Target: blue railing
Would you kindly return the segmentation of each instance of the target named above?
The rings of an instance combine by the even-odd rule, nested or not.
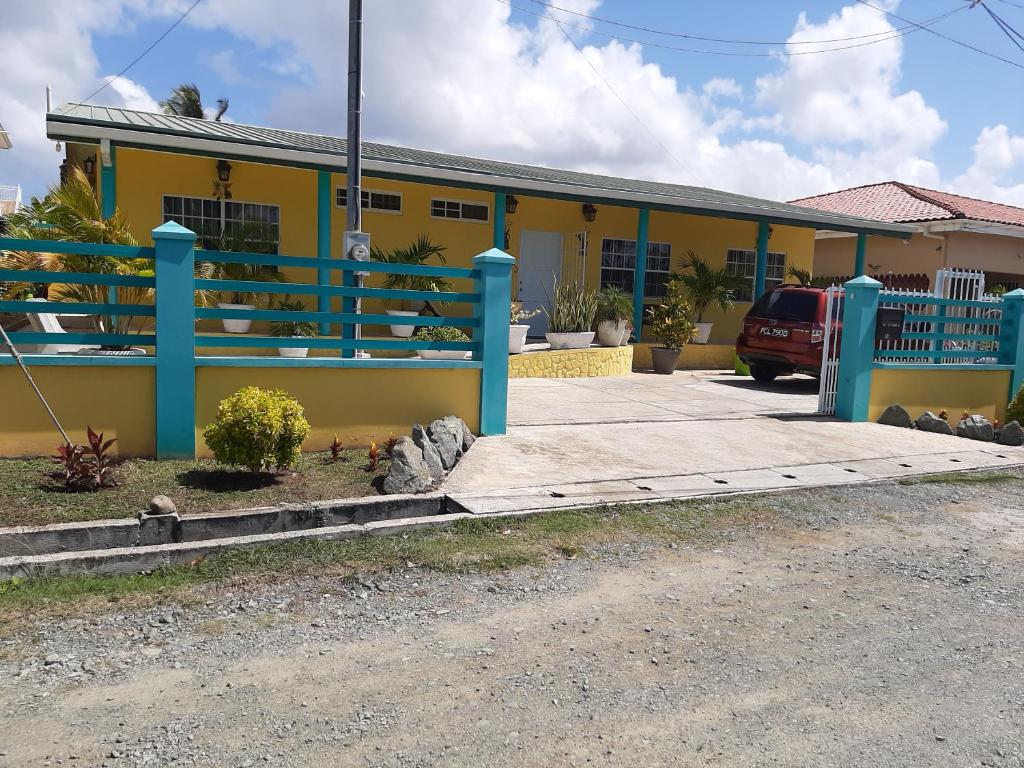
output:
[[[145,356],[109,356],[88,348],[76,355],[30,354],[29,363],[48,365],[104,364],[156,366],[158,457],[194,454],[195,367],[213,366],[265,366],[391,368],[481,368],[480,421],[482,434],[503,434],[506,422],[508,327],[512,257],[495,249],[476,256],[473,268],[409,265],[194,249],[195,234],[171,221],[153,230],[154,248],[0,238],[0,250],[67,254],[107,260],[152,259],[153,276],[82,272],[0,269],[0,282],[95,286],[102,301],[0,301],[0,312],[34,315],[78,314],[100,319],[108,332],[59,332],[19,331],[8,334],[15,345],[70,345],[147,348]],[[319,324],[320,336],[300,338],[196,331],[198,319],[310,322]],[[273,282],[196,277],[196,262],[246,264],[287,270],[310,269],[318,282]],[[196,297],[230,292],[268,296],[317,297],[316,310],[244,309],[196,305]],[[453,317],[427,316],[399,318],[385,314],[355,312],[355,299],[399,300],[468,305],[469,313]],[[408,323],[420,327],[450,326],[466,330],[472,337],[466,341],[428,341],[374,337],[356,338],[356,328]],[[453,291],[406,290],[359,286],[355,276],[359,272],[427,277],[468,281],[471,290]],[[288,347],[338,351],[339,357],[266,357],[250,355],[196,355],[197,349],[229,349],[248,350]],[[440,350],[470,353],[468,359],[425,359],[405,357],[356,357],[356,351],[399,353]],[[149,325],[143,333],[122,333],[112,319],[135,316]],[[142,289],[150,303],[118,303],[119,289]],[[0,353],[0,364],[13,362],[10,354]],[[340,311],[333,311],[331,299],[340,299]],[[329,284],[332,272],[341,285]]]

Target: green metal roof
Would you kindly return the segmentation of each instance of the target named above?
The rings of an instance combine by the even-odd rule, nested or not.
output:
[[[860,232],[890,236],[910,236],[915,230],[904,225],[850,216],[706,188],[623,178],[456,155],[369,142],[363,142],[364,175],[517,193],[530,196],[559,198],[674,211],[841,231]],[[96,142],[106,137],[116,144],[303,167],[345,170],[346,142],[343,138],[95,105],[70,103],[47,115],[47,135],[54,140]]]

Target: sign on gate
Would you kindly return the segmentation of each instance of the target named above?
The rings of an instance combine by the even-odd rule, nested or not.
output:
[[[875,337],[877,341],[902,340],[907,311],[903,308],[881,307],[877,310]]]

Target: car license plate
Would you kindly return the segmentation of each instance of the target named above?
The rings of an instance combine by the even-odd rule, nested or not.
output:
[[[782,328],[765,326],[760,329],[760,335],[763,336],[779,338],[789,338],[789,328]]]

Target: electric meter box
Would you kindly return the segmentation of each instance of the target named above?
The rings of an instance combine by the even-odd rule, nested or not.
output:
[[[343,235],[343,248],[344,258],[359,261],[370,261],[370,234],[368,233],[353,231],[346,231]],[[367,272],[357,272],[354,274],[366,277],[369,273]]]

